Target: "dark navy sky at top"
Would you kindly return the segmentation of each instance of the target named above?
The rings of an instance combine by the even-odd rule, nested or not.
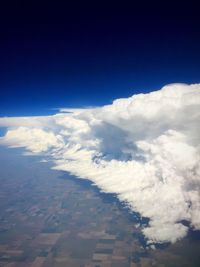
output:
[[[63,4],[69,1],[6,1],[6,5],[0,7],[0,88],[1,92],[0,103],[0,116],[39,115],[54,113],[52,108],[63,107],[73,107],[96,106],[110,103],[115,98],[131,96],[135,93],[152,91],[158,89],[166,84],[177,82],[195,83],[200,82],[200,18],[197,7],[190,1],[189,6],[183,3],[170,5],[168,1],[160,6],[142,3],[140,6],[132,1],[132,5],[120,4],[108,4],[103,5],[101,1],[87,5],[85,1],[77,2],[72,5]]]

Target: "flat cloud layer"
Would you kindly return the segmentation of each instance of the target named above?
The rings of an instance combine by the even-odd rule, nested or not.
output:
[[[160,90],[152,93],[135,95],[129,98],[115,100],[112,105],[88,109],[63,110],[58,114],[51,116],[44,117],[0,118],[0,126],[9,127],[6,135],[0,138],[0,143],[12,147],[24,147],[31,153],[42,153],[53,159],[56,169],[66,171],[84,179],[89,179],[103,191],[117,194],[120,200],[126,202],[131,209],[150,219],[149,223],[142,231],[150,243],[174,242],[187,234],[188,228],[182,222],[187,221],[193,229],[200,229],[200,120],[200,84],[172,84],[164,87]]]

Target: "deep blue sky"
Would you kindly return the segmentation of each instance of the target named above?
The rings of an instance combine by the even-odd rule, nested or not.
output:
[[[8,3],[0,6],[0,87],[1,91],[0,104],[0,116],[36,115],[54,113],[52,108],[61,107],[73,107],[94,106],[109,103],[115,98],[126,97],[139,92],[147,92],[160,87],[168,83],[179,82],[194,83],[200,81],[200,18],[197,6],[191,1],[184,5],[181,1],[170,5],[169,1],[161,3],[161,6],[143,3],[139,6],[132,1],[132,5],[123,3],[104,4],[93,0],[93,4],[88,4],[84,1],[76,2],[72,5],[62,4],[69,1],[4,1]]]

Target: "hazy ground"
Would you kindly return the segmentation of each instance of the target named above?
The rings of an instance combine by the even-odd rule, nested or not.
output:
[[[198,233],[190,233],[189,237],[175,244],[157,249],[146,249],[144,240],[140,232],[141,227],[135,214],[130,215],[117,200],[115,196],[103,194],[89,183],[60,172],[50,170],[50,163],[41,163],[39,157],[25,157],[21,155],[21,150],[15,149],[7,149],[0,147],[0,154],[0,266],[13,267],[62,267],[67,266],[71,267],[82,266],[101,267],[116,266],[123,267],[127,266],[136,267],[154,266],[165,267],[186,267],[200,266],[200,242]]]

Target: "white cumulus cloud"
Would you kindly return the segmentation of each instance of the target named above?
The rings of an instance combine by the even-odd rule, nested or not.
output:
[[[117,194],[120,200],[126,202],[130,209],[139,212],[141,216],[149,218],[149,224],[141,230],[150,243],[174,242],[187,234],[188,228],[182,221],[187,221],[191,228],[200,230],[200,84],[187,85],[183,84],[172,84],[164,87],[160,90],[147,94],[138,94],[126,99],[115,100],[111,105],[96,108],[68,110],[64,109],[56,115],[44,117],[0,118],[0,126],[8,127],[7,133],[0,139],[0,143],[13,147],[25,147],[29,152],[47,154],[52,157],[55,169],[66,171],[84,179],[89,179],[103,191]]]

